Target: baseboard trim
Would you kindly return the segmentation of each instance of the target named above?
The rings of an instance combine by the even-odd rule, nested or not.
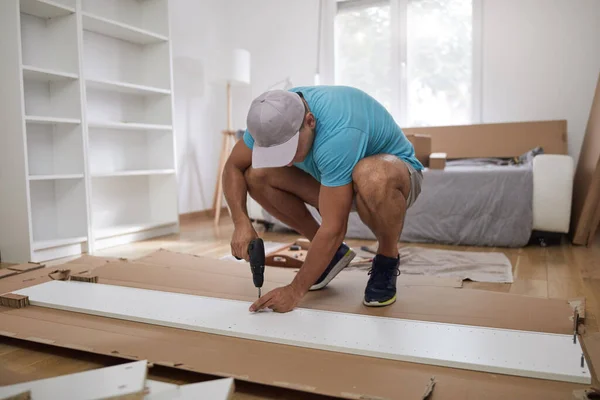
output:
[[[203,210],[186,213],[179,214],[179,219],[180,223],[185,222],[200,220],[206,220],[214,218],[215,214],[213,209],[206,209],[208,210]],[[228,215],[227,207],[222,207],[221,216]]]

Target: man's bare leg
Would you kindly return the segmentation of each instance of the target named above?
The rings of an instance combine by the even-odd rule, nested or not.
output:
[[[248,169],[245,174],[249,195],[255,200],[267,211],[276,218],[312,241],[318,229],[319,225],[307,208],[306,203],[318,208],[318,201],[320,185],[312,176],[295,167],[281,167],[283,168]]]
[[[385,306],[396,302],[396,279],[399,274],[399,257],[397,245],[404,223],[404,218],[407,206],[407,200],[410,189],[410,175],[407,166],[398,157],[387,155],[378,155],[362,159],[356,166],[353,175],[357,210],[362,221],[373,231],[379,242],[379,247],[370,272],[370,277],[365,290],[364,304],[368,306]]]
[[[376,155],[361,160],[357,165],[353,174],[353,178],[356,194],[357,211],[362,221],[371,229],[378,240],[378,254],[392,258],[398,255],[398,243],[404,223],[404,219],[406,212],[407,200],[410,189],[410,176],[407,166],[397,157],[390,155]]]

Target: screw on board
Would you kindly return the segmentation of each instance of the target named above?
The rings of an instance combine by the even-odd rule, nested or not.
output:
[[[581,368],[584,368],[585,358],[584,359],[584,355],[582,352],[581,359]]]

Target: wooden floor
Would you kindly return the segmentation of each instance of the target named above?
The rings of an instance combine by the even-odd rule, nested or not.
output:
[[[497,251],[505,253],[512,263],[515,282],[511,284],[501,284],[465,282],[465,289],[480,289],[548,298],[567,299],[586,297],[586,329],[597,331],[600,312],[600,239],[590,247],[573,246],[569,243],[547,248],[533,246],[517,249],[462,247],[435,245],[420,245],[433,248],[474,251]],[[91,356],[82,352],[55,349],[44,345],[34,345],[0,337],[0,367],[9,370],[3,374],[0,369],[0,385],[2,385],[2,375],[10,374],[20,380],[37,379],[101,367],[116,362],[108,357]],[[229,242],[234,227],[225,215],[218,229],[214,228],[211,220],[201,219],[182,222],[181,234],[98,251],[96,255],[132,258],[137,258],[161,248],[182,252],[218,258],[229,254]],[[290,398],[290,392],[275,393],[269,388],[269,396],[265,395],[264,388],[258,385],[240,384],[235,399]],[[151,378],[178,383],[195,382],[209,378],[194,374],[179,373],[154,367],[151,371]],[[262,232],[261,236],[266,240],[282,242],[292,241],[299,236],[284,233]],[[347,240],[354,247],[374,242],[361,240]],[[66,260],[57,260],[48,264],[58,264]]]

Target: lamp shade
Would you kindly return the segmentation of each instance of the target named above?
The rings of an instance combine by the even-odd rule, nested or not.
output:
[[[226,61],[223,70],[224,73],[222,78],[234,85],[246,85],[250,84],[251,62],[251,57],[249,51],[242,49],[233,49],[229,56],[229,60]]]

